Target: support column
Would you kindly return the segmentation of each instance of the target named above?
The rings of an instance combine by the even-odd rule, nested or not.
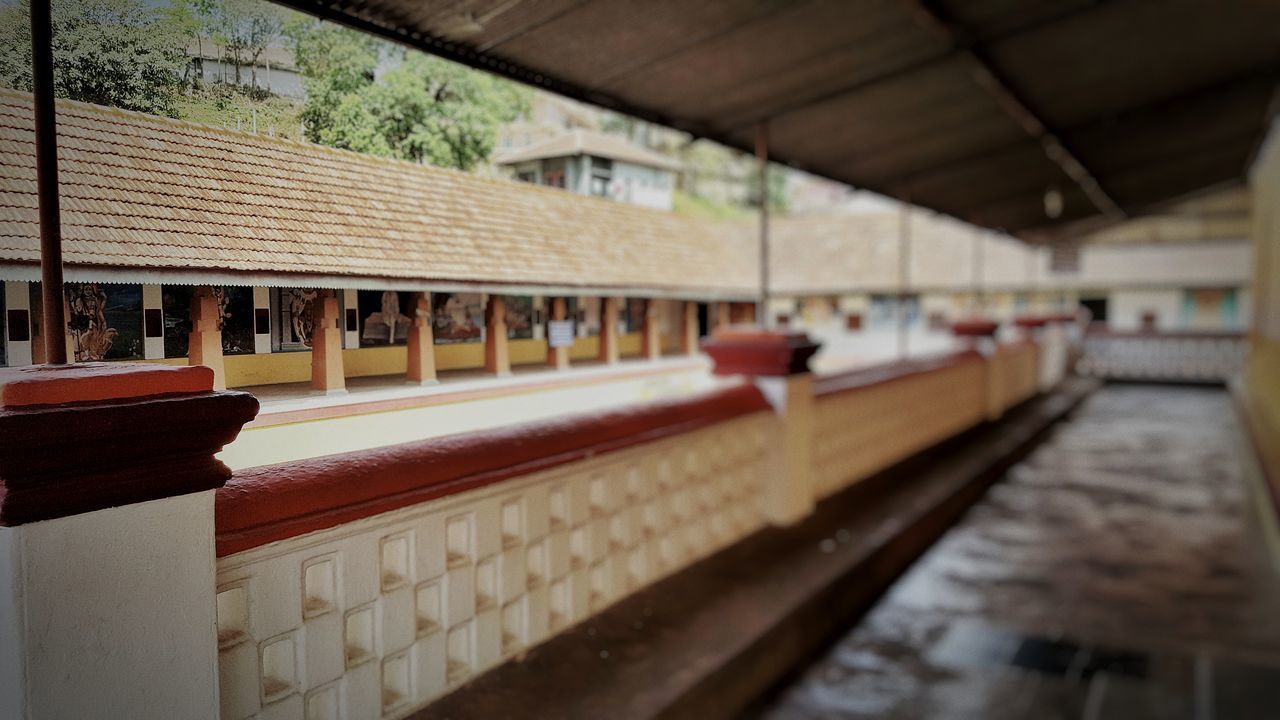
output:
[[[715,324],[713,329],[713,333],[729,328],[732,323],[731,310],[731,304],[726,301],[720,301],[715,304],[716,315]]]
[[[642,339],[642,354],[646,359],[655,360],[661,358],[661,340],[657,309],[657,302],[654,298],[646,300]]]
[[[337,299],[332,290],[323,290],[316,299],[313,308],[314,317],[312,337],[312,388],[328,394],[341,394],[346,392],[342,352],[342,328]]]
[[[697,307],[697,302],[687,301],[684,305],[684,310],[682,318],[682,353],[696,356],[699,352],[699,332]]]
[[[601,312],[601,321],[599,340],[599,360],[610,365],[616,365],[619,361],[618,333],[619,313],[619,300],[615,297],[606,297],[602,299]]]
[[[487,371],[499,376],[507,376],[511,375],[506,318],[505,298],[500,295],[490,295],[486,308],[486,329],[485,366]]]
[[[718,332],[702,346],[714,363],[713,372],[718,375],[748,375],[773,406],[777,416],[776,425],[769,430],[769,465],[764,477],[764,514],[775,525],[790,525],[811,514],[817,499],[813,466],[812,441],[815,429],[814,392],[808,362],[820,347],[804,334],[751,330]]]
[[[548,348],[547,365],[558,370],[567,370],[570,366],[569,352],[571,346],[552,347],[550,333],[548,333]],[[551,300],[551,313],[550,320],[555,321],[563,321],[567,319],[567,303],[565,297],[557,297]]]
[[[438,383],[435,366],[430,292],[422,292],[417,295],[412,312],[412,319],[408,334],[408,344],[407,379],[410,384],[431,385]]]
[[[212,391],[213,372],[205,367],[114,363],[0,370],[0,463],[6,470],[0,481],[0,718],[184,718],[215,720],[219,717],[214,544],[214,494],[232,473],[213,456],[257,413],[258,402],[246,393]]]
[[[189,335],[188,354],[188,365],[209,367],[213,373],[213,390],[226,390],[224,362],[222,350],[221,325],[221,312],[218,299],[210,286],[197,287],[192,296],[190,316],[192,329]]]

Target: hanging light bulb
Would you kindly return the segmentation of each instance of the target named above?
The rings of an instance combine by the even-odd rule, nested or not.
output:
[[[1056,219],[1062,215],[1064,201],[1062,193],[1055,187],[1050,186],[1046,191],[1044,197],[1044,210],[1047,217],[1051,219]]]

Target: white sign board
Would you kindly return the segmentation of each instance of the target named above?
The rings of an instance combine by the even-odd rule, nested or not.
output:
[[[553,348],[568,347],[572,345],[574,341],[574,325],[572,321],[568,320],[562,321],[548,321],[548,345]]]

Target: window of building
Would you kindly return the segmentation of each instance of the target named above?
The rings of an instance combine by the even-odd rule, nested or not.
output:
[[[537,174],[533,171],[522,171],[516,173],[516,180],[521,182],[530,183],[537,183]]]
[[[544,161],[542,168],[542,183],[547,186],[555,187],[563,189],[567,186],[567,164],[564,158],[557,158]]]
[[[610,197],[609,189],[613,178],[613,164],[611,160],[595,157],[590,157],[590,181],[589,190],[590,194],[601,197]]]

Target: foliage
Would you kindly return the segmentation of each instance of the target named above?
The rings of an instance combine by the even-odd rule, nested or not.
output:
[[[259,134],[301,141],[305,139],[300,129],[303,105],[301,101],[230,84],[215,83],[210,85],[198,84],[177,100],[177,116],[185,120],[231,129],[252,130],[255,126]]]
[[[285,22],[285,13],[276,6],[262,0],[200,0],[203,4],[197,8],[205,13],[206,23],[215,41],[222,45],[224,60],[235,67],[235,84],[241,84],[241,66],[249,65],[256,85],[256,67],[264,51],[281,37]]]
[[[406,53],[351,30],[312,22],[291,23],[286,31],[295,43],[296,59],[307,86],[307,104],[303,114],[308,138],[314,142],[355,151],[469,170],[486,160],[493,150],[500,125],[525,114],[530,103],[528,91],[510,82],[417,52]]]
[[[753,212],[741,205],[725,203],[691,194],[685,191],[677,189],[673,194],[673,212],[678,215],[693,217],[727,220],[741,220],[753,217]]]
[[[60,97],[173,117],[187,62],[184,35],[170,23],[160,22],[159,13],[139,0],[52,0],[53,48],[55,71],[55,93]],[[22,0],[0,10],[0,84],[16,89],[31,91],[30,0]]]

